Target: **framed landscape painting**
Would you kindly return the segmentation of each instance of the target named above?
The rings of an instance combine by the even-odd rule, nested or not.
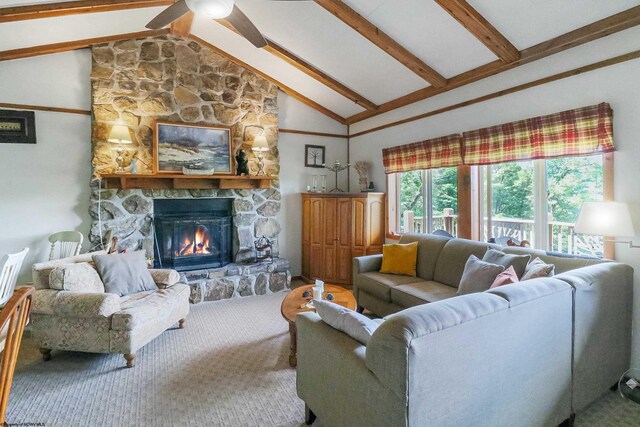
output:
[[[155,166],[156,173],[183,173],[183,168],[202,170],[208,170],[213,169],[213,174],[232,174],[232,128],[219,125],[191,124],[156,121],[154,136]]]

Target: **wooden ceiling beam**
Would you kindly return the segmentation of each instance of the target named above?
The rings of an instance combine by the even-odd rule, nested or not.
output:
[[[374,111],[378,108],[377,105],[333,78],[324,72],[273,41],[265,37],[268,44],[263,49],[293,66],[326,86],[359,105],[367,110]],[[227,20],[218,20],[216,21],[238,34],[240,34]]]
[[[506,62],[512,62],[518,60],[520,56],[519,50],[473,7],[465,0],[434,0],[445,10],[480,41],[500,59]]]
[[[168,6],[172,4],[174,0],[79,0],[64,2],[48,3],[32,5],[8,7],[0,8],[0,23],[62,16],[80,14],[121,10],[151,7]]]
[[[384,51],[435,87],[444,87],[447,83],[447,79],[440,74],[389,36],[351,8],[341,0],[315,0],[316,3],[342,21]]]
[[[501,60],[497,60],[450,78],[447,85],[441,88],[429,87],[421,89],[380,105],[377,111],[373,112],[366,111],[347,118],[347,124],[352,124],[440,94],[529,63],[595,40],[633,27],[640,24],[640,5],[632,8],[538,44],[523,50],[518,60],[507,64]]]
[[[587,65],[522,84],[455,104],[434,110],[415,116],[389,123],[350,135],[350,138],[353,138],[415,121],[434,116],[450,111],[479,103],[542,85],[578,75],[602,68],[640,58],[640,49],[632,52]]]
[[[336,113],[308,98],[286,85],[243,61],[201,38],[191,34],[189,38],[205,46],[220,55],[232,61],[250,71],[260,76],[276,85],[280,90],[299,101],[337,121],[342,124],[345,124],[346,120]]]
[[[171,23],[170,27],[170,31],[172,35],[183,37],[188,37],[191,32],[191,30],[194,18],[194,12],[189,12],[175,21]]]
[[[88,48],[96,44],[106,43],[114,41],[149,37],[168,34],[169,29],[152,30],[101,37],[49,44],[3,51],[0,51],[0,61],[19,59],[37,56]]]

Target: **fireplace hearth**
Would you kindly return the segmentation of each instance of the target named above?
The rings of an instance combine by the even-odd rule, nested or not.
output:
[[[198,269],[223,267],[232,261],[232,208],[233,198],[217,198],[213,199],[154,199],[155,247],[154,268],[170,268],[180,271],[185,271]]]

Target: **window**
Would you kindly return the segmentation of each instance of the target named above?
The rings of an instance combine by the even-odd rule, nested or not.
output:
[[[398,234],[409,232],[431,233],[437,230],[443,230],[453,235],[457,235],[457,215],[458,209],[457,178],[457,167],[452,167],[445,168],[406,172],[395,174],[390,182],[395,181],[396,188],[395,213],[396,217],[394,222],[398,225],[390,230]]]
[[[519,241],[526,240],[535,248],[578,255],[603,256],[604,246],[602,238],[574,234],[573,228],[583,202],[591,200],[602,200],[604,196],[604,175],[603,154],[590,156],[573,157],[505,163],[481,167],[481,180],[482,190],[481,209],[482,215],[481,240],[488,241],[495,238],[499,244],[511,238]]]

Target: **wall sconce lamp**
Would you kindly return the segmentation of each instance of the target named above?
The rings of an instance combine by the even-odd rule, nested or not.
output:
[[[118,165],[117,173],[124,173],[125,170],[124,161],[125,163],[124,154],[126,150],[125,145],[132,144],[132,141],[130,133],[129,128],[123,124],[114,124],[111,130],[108,138],[108,142],[118,144],[116,149],[117,155],[116,161]]]
[[[255,137],[252,146],[252,150],[256,153],[258,161],[258,170],[257,175],[262,176],[266,175],[264,169],[264,157],[263,153],[269,151],[269,147],[267,139],[264,135],[260,135]]]
[[[575,225],[574,229],[575,233],[602,236],[633,238],[636,234],[627,203],[619,202],[606,202],[602,201],[592,202],[584,202]],[[632,240],[626,240],[622,241],[609,239],[605,239],[605,241],[628,244],[630,248],[640,248],[640,245],[634,245]]]

